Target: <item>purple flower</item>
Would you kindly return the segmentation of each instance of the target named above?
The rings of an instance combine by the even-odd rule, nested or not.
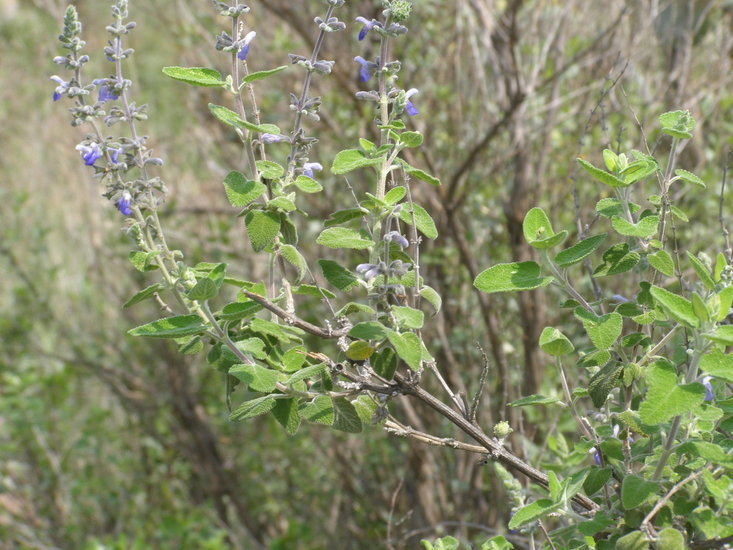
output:
[[[358,56],[353,59],[360,64],[359,74],[361,82],[367,82],[372,76],[377,67],[375,63],[367,61],[362,56]]]
[[[116,205],[118,209],[123,215],[128,216],[131,214],[131,202],[132,196],[128,191],[124,191],[122,195],[118,201]]]
[[[409,241],[402,235],[397,231],[391,231],[386,233],[383,238],[385,242],[393,242],[397,244],[403,249],[409,247]]]
[[[419,110],[414,106],[410,99],[412,96],[418,93],[418,91],[416,88],[412,88],[405,93],[405,99],[406,101],[405,106],[405,110],[409,116],[414,116],[419,114]]]
[[[58,101],[62,96],[68,90],[70,86],[70,82],[66,82],[58,76],[54,75],[49,78],[58,84],[53,94],[53,102]]]
[[[601,458],[599,453],[596,447],[592,447],[590,451],[593,453],[594,460],[597,465],[600,466],[601,464]]]
[[[303,174],[311,178],[314,178],[314,171],[321,171],[323,168],[321,164],[316,162],[308,162],[303,165]]]
[[[713,401],[714,397],[713,390],[711,382],[712,376],[706,376],[702,378],[702,383],[706,390],[706,392],[704,400],[707,402]]]
[[[364,276],[365,280],[368,281],[378,276],[382,273],[382,269],[379,265],[366,263],[357,265],[356,271]]]
[[[256,31],[251,31],[246,35],[241,43],[240,49],[236,57],[242,61],[246,61],[250,48],[250,44],[256,36]]]
[[[369,20],[365,18],[360,16],[355,19],[356,21],[361,23],[364,25],[361,30],[358,37],[359,41],[361,41],[365,38],[369,31],[379,24],[378,22],[373,20]]]
[[[118,160],[118,156],[125,151],[123,149],[122,147],[116,149],[112,148],[108,149],[108,151],[110,154],[110,159],[112,163],[116,165],[119,164]]]
[[[262,142],[266,144],[277,143],[288,140],[287,136],[269,133],[262,133],[261,138]]]
[[[93,166],[98,159],[102,157],[102,151],[98,143],[92,141],[91,145],[78,144],[76,148],[80,153],[84,161],[85,165],[89,166]]]

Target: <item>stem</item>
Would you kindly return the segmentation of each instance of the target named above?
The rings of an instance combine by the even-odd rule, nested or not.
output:
[[[235,103],[240,115],[243,120],[247,121],[246,111],[239,87],[239,65],[237,55],[238,51],[231,51],[231,69],[233,84],[233,93],[235,97]],[[257,169],[256,163],[256,159],[251,139],[248,138],[249,130],[246,130],[241,137],[250,166],[251,172],[254,180],[260,181],[261,177]],[[232,37],[236,39],[238,35],[238,16],[232,19]],[[234,5],[238,5],[237,0]]]
[[[561,272],[551,259],[550,260],[548,251],[545,249],[541,251],[541,255],[557,280],[558,280],[567,293],[569,294],[581,304],[583,308],[594,314],[596,313],[593,308],[585,299],[570,283],[565,273]]]

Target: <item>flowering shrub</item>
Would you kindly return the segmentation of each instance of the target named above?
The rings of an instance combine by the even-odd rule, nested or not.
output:
[[[413,100],[419,90],[400,86],[401,62],[390,57],[390,43],[405,34],[413,3],[406,0],[384,0],[381,20],[357,17],[358,41],[377,41],[379,54],[372,59],[355,56],[354,74],[368,88],[355,95],[373,106],[378,141],[361,140],[323,165],[305,120],[320,121],[321,98],[310,96],[313,77],[330,75],[334,62],[319,57],[325,39],[348,28],[335,14],[346,0],[324,0],[324,15],[314,18],[318,34],[310,56],[290,54],[291,64],[304,73],[300,94],[291,93],[289,106],[294,115],[290,131],[260,120],[256,99],[257,83],[289,69],[285,66],[251,71],[259,45],[255,30],[246,31],[246,5],[213,1],[218,14],[229,19],[231,29],[216,36],[215,47],[231,61],[228,76],[209,68],[165,67],[165,75],[192,86],[217,88],[229,94],[229,106],[209,103],[211,115],[236,133],[246,154],[246,168],[231,171],[222,182],[227,198],[244,223],[252,251],[268,258],[265,281],[236,277],[225,263],[186,264],[184,252],[169,248],[158,213],[168,192],[157,172],[163,161],[153,155],[137,125],[148,117],[146,106],[136,105],[122,67],[134,52],[123,43],[136,24],[128,21],[128,1],[117,0],[112,7],[111,38],[103,53],[113,66],[112,75],[84,84],[82,69],[88,61],[76,9],[68,7],[60,40],[68,54],[53,61],[71,72],[68,80],[54,74],[53,100],[71,99],[72,126],[85,126],[90,132],[76,148],[122,216],[134,248],[129,259],[138,271],[155,273],[160,278],[124,303],[125,308],[153,298],[168,315],[128,331],[131,336],[171,339],[183,354],[199,354],[226,379],[232,422],[270,414],[292,435],[304,421],[355,434],[374,423],[395,434],[479,454],[494,467],[509,497],[511,535],[492,537],[482,548],[534,547],[536,535],[547,548],[714,548],[732,541],[730,490],[733,407],[727,383],[733,382],[732,332],[726,322],[733,300],[733,271],[730,247],[713,257],[681,252],[674,221],[688,218],[673,202],[671,190],[682,184],[705,189],[703,180],[676,165],[681,146],[694,135],[695,121],[687,111],[671,111],[660,116],[661,133],[670,139],[669,154],[663,158],[648,151],[602,151],[603,167],[578,158],[585,175],[606,187],[609,194],[597,203],[594,223],[584,224],[568,245],[569,230],[555,231],[548,214],[534,207],[524,217],[523,236],[542,260],[495,264],[477,275],[473,285],[483,293],[532,291],[552,284],[568,296],[561,308],[581,325],[585,336],[574,343],[555,327],[544,328],[538,345],[555,362],[563,399],[532,395],[511,403],[515,407],[562,406],[578,426],[563,463],[533,465],[515,452],[508,438],[521,428],[503,421],[486,430],[476,419],[482,390],[471,400],[451,389],[421,334],[427,315],[439,311],[443,299],[421,274],[420,244],[439,235],[429,212],[411,198],[415,185],[441,185],[438,178],[408,162],[405,151],[423,146],[423,134],[408,128],[419,111]],[[303,216],[300,195],[322,192],[321,173],[337,176],[365,170],[374,187],[355,191],[354,202],[329,214],[316,240],[323,254],[316,272],[298,245]],[[466,442],[418,431],[401,422],[395,403],[404,398],[419,400],[462,430]],[[638,290],[632,297],[614,294],[613,277],[630,277]],[[571,388],[566,370],[571,366],[587,371],[587,384]],[[445,402],[423,387],[425,378],[433,377],[448,397]],[[456,548],[459,542],[447,536],[425,547]],[[280,159],[267,146],[284,143],[288,153]],[[532,491],[525,491],[513,475],[532,479]],[[305,310],[303,304],[316,297],[321,310]],[[586,289],[573,279],[594,281]],[[647,196],[644,188],[655,183],[655,193]],[[605,229],[590,234],[596,223]]]

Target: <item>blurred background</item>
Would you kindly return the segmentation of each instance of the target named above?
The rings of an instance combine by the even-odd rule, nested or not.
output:
[[[181,356],[166,342],[134,341],[125,332],[160,315],[151,301],[123,310],[120,304],[156,278],[132,270],[118,212],[107,202],[73,147],[86,136],[83,128],[70,129],[67,102],[52,102],[54,63],[65,2],[53,0],[0,1],[0,232],[0,548],[75,549],[221,548],[312,549],[418,548],[420,539],[452,534],[471,544],[501,532],[510,512],[493,468],[462,452],[422,446],[373,429],[355,436],[306,426],[289,438],[269,416],[242,424],[229,424],[223,378],[199,356]],[[486,356],[491,367],[480,415],[484,427],[506,418],[523,436],[510,441],[515,450],[546,470],[558,463],[589,461],[568,451],[567,440],[577,439],[574,426],[558,407],[534,411],[506,407],[507,402],[529,394],[557,395],[557,382],[536,345],[540,331],[549,324],[565,328],[568,313],[553,313],[563,298],[551,290],[510,296],[478,295],[471,284],[477,272],[495,263],[532,257],[521,236],[521,220],[530,206],[541,205],[558,225],[577,233],[576,211],[583,225],[594,223],[594,205],[606,192],[576,170],[579,155],[599,165],[602,148],[650,150],[663,156],[668,142],[657,139],[656,119],[663,111],[689,108],[698,122],[695,138],[684,148],[679,165],[705,179],[708,189],[678,187],[678,197],[693,223],[676,222],[677,237],[695,252],[704,247],[712,255],[722,248],[718,212],[720,186],[733,126],[733,3],[729,0],[417,0],[407,36],[395,44],[395,55],[403,60],[402,83],[421,91],[413,100],[422,113],[410,122],[425,135],[425,145],[408,160],[443,180],[442,187],[415,186],[414,197],[434,215],[441,237],[424,245],[421,258],[426,282],[441,292],[445,305],[423,333],[450,384],[472,396]],[[244,167],[236,137],[210,117],[206,104],[229,101],[219,92],[175,83],[160,72],[167,65],[227,68],[227,57],[213,49],[213,36],[228,26],[205,0],[130,1],[131,18],[139,23],[127,44],[137,51],[126,68],[136,102],[149,104],[150,121],[139,126],[165,164],[161,174],[171,191],[162,215],[171,242],[186,253],[187,261],[229,261],[231,272],[248,277],[261,272],[263,257],[251,253],[242,224],[226,201],[221,183],[226,172]],[[328,37],[322,57],[337,60],[333,76],[315,80],[315,93],[324,97],[323,121],[308,126],[321,140],[312,159],[328,167],[335,152],[374,135],[370,106],[353,98],[360,88],[353,56],[376,56],[374,41],[357,42],[355,23],[348,32]],[[323,1],[252,0],[248,23],[258,34],[248,60],[251,71],[288,64],[288,52],[309,55],[317,31],[312,18],[325,12]],[[86,80],[107,76],[111,66],[103,57],[110,6],[104,0],[77,1],[91,62],[86,67]],[[291,69],[256,86],[264,121],[288,124],[288,92],[300,90],[301,72]],[[326,190],[302,206],[312,215],[300,229],[303,243],[319,231],[323,217],[352,201],[348,186],[325,170],[320,178]],[[446,438],[457,435],[430,412],[400,401],[392,412],[411,426]],[[337,14],[344,21],[379,15],[379,1],[351,0]],[[370,189],[366,172],[350,174],[349,183],[358,193]],[[311,245],[304,248],[312,262],[324,252]],[[276,144],[269,153],[283,159],[287,151]],[[635,292],[631,283],[605,292]],[[573,322],[565,333],[582,341]]]

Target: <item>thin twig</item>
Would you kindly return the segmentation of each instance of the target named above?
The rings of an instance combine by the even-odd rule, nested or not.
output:
[[[479,385],[472,401],[469,415],[469,419],[472,423],[476,423],[476,419],[481,397],[483,393],[490,368],[489,360],[485,352],[478,342],[476,342],[476,346],[480,352],[483,360],[483,366],[479,381]]]
[[[729,150],[727,157],[727,160],[723,167],[723,172],[719,202],[719,220],[725,241],[725,255],[729,264],[733,259],[733,250],[731,247],[729,236],[729,232],[726,227],[723,216],[724,206],[724,198],[727,181],[728,168],[733,161],[733,150]]]

